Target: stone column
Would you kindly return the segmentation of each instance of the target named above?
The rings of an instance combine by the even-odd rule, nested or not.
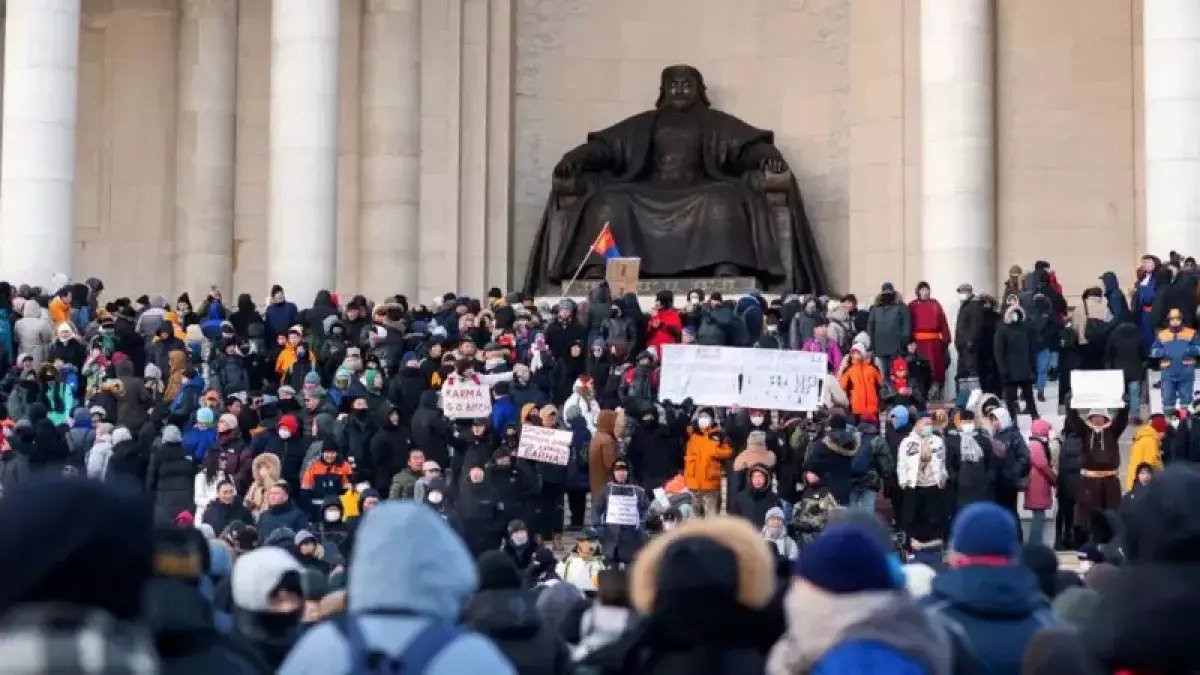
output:
[[[180,289],[192,293],[197,304],[210,285],[216,285],[229,297],[232,293],[232,263],[235,162],[238,18],[238,0],[182,0],[180,21],[178,118],[176,145],[176,205],[175,232],[177,271],[176,282]]]
[[[361,57],[361,145],[359,258],[361,269],[359,279],[364,291],[377,298],[401,292],[413,298],[418,290],[419,259],[420,125],[420,20],[418,0],[380,0],[364,6]]]
[[[270,159],[267,269],[268,283],[282,285],[290,297],[302,305],[310,304],[318,289],[335,290],[337,232],[338,86],[340,13],[338,0],[273,0],[270,93]]]
[[[995,197],[994,82],[994,9],[992,0],[920,0],[920,88],[922,155],[922,274],[949,314],[957,314],[956,287],[969,282],[977,293],[996,293],[993,226]]]
[[[0,274],[9,282],[48,285],[54,273],[72,273],[74,247],[77,92],[81,0],[8,0],[6,10],[3,115],[3,146],[0,159]]]
[[[1196,67],[1200,60],[1200,3],[1195,0],[1154,0],[1143,3],[1143,36],[1146,221],[1146,251],[1164,258],[1173,249],[1185,255],[1196,255],[1200,248],[1200,109],[1200,72]]]

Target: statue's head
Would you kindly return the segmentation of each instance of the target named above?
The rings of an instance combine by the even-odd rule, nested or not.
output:
[[[660,93],[656,104],[656,108],[667,106],[682,110],[687,109],[698,103],[702,104],[706,107],[710,106],[703,78],[699,70],[689,65],[673,65],[663,69],[661,76]]]

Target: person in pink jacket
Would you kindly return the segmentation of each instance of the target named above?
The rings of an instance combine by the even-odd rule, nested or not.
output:
[[[1028,484],[1025,490],[1024,507],[1033,513],[1029,536],[1029,542],[1043,543],[1045,512],[1053,506],[1053,489],[1056,483],[1056,475],[1051,460],[1050,453],[1052,428],[1050,423],[1044,419],[1032,421],[1031,428],[1031,435],[1028,446],[1030,451],[1031,465]]]

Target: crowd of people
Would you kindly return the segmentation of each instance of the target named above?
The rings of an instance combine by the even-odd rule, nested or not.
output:
[[[565,299],[552,306],[494,288],[483,299],[447,294],[424,306],[399,295],[378,302],[322,291],[302,310],[276,285],[262,309],[245,293],[230,307],[216,287],[195,307],[188,296],[105,299],[102,281],[56,278],[49,290],[0,282],[0,490],[0,577],[0,661],[24,673],[204,673],[863,673],[1175,673],[1198,669],[1181,609],[1199,592],[1200,532],[1191,513],[1200,488],[1200,424],[1193,424],[1198,274],[1193,260],[1144,256],[1128,290],[1109,272],[1069,307],[1051,265],[1038,261],[1027,275],[1015,267],[999,298],[960,285],[951,318],[926,283],[907,304],[889,282],[865,309],[853,297],[723,297],[697,290],[680,299],[659,291],[650,310],[600,283],[582,303]],[[806,412],[728,408],[660,398],[662,348],[670,343],[803,350],[827,355],[819,409]],[[1109,410],[1072,408],[1072,374],[1085,370],[1121,370],[1127,405]],[[456,380],[488,384],[490,413],[448,418],[440,389]],[[537,461],[521,450],[522,432],[532,427],[570,432],[568,461]],[[1062,429],[1044,417],[1047,383],[1057,379]],[[1084,574],[1060,571],[1056,551],[1077,551]],[[1128,473],[1120,476],[1122,435],[1134,428]],[[1142,415],[1151,397],[1161,398],[1161,413]],[[1020,524],[1020,506],[1033,513],[1027,534]],[[1016,424],[1021,414],[1033,418],[1028,436]]]

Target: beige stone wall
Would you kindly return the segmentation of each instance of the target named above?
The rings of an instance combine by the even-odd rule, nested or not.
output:
[[[87,0],[81,33],[77,173],[76,277],[100,276],[115,293],[172,291],[177,50],[178,19],[174,0]]]
[[[1140,110],[1140,6],[1128,0],[1005,0],[997,3],[997,269],[1002,276],[1014,262],[1028,270],[1037,258],[1051,261],[1069,294],[1078,294],[1105,270],[1113,270],[1128,284],[1144,238],[1139,232],[1137,169],[1139,164]]]
[[[870,296],[882,281],[894,281],[907,295],[922,275],[917,0],[427,0],[421,3],[421,153],[419,297],[454,287],[476,294],[491,285],[519,285],[549,187],[550,172],[560,156],[594,130],[652,106],[662,66],[687,61],[704,71],[714,105],[770,130],[797,174],[834,287]],[[997,266],[1001,275],[1013,261],[1028,267],[1038,256],[1054,262],[1070,292],[1076,293],[1105,268],[1126,274],[1144,241],[1141,157],[1141,0],[1005,0],[997,3]],[[176,0],[85,0],[81,42],[76,275],[100,275],[114,292],[175,291],[172,279],[178,18]],[[261,297],[265,291],[270,0],[240,0],[234,236],[234,289]],[[359,225],[361,0],[343,0],[338,291],[358,289]]]

